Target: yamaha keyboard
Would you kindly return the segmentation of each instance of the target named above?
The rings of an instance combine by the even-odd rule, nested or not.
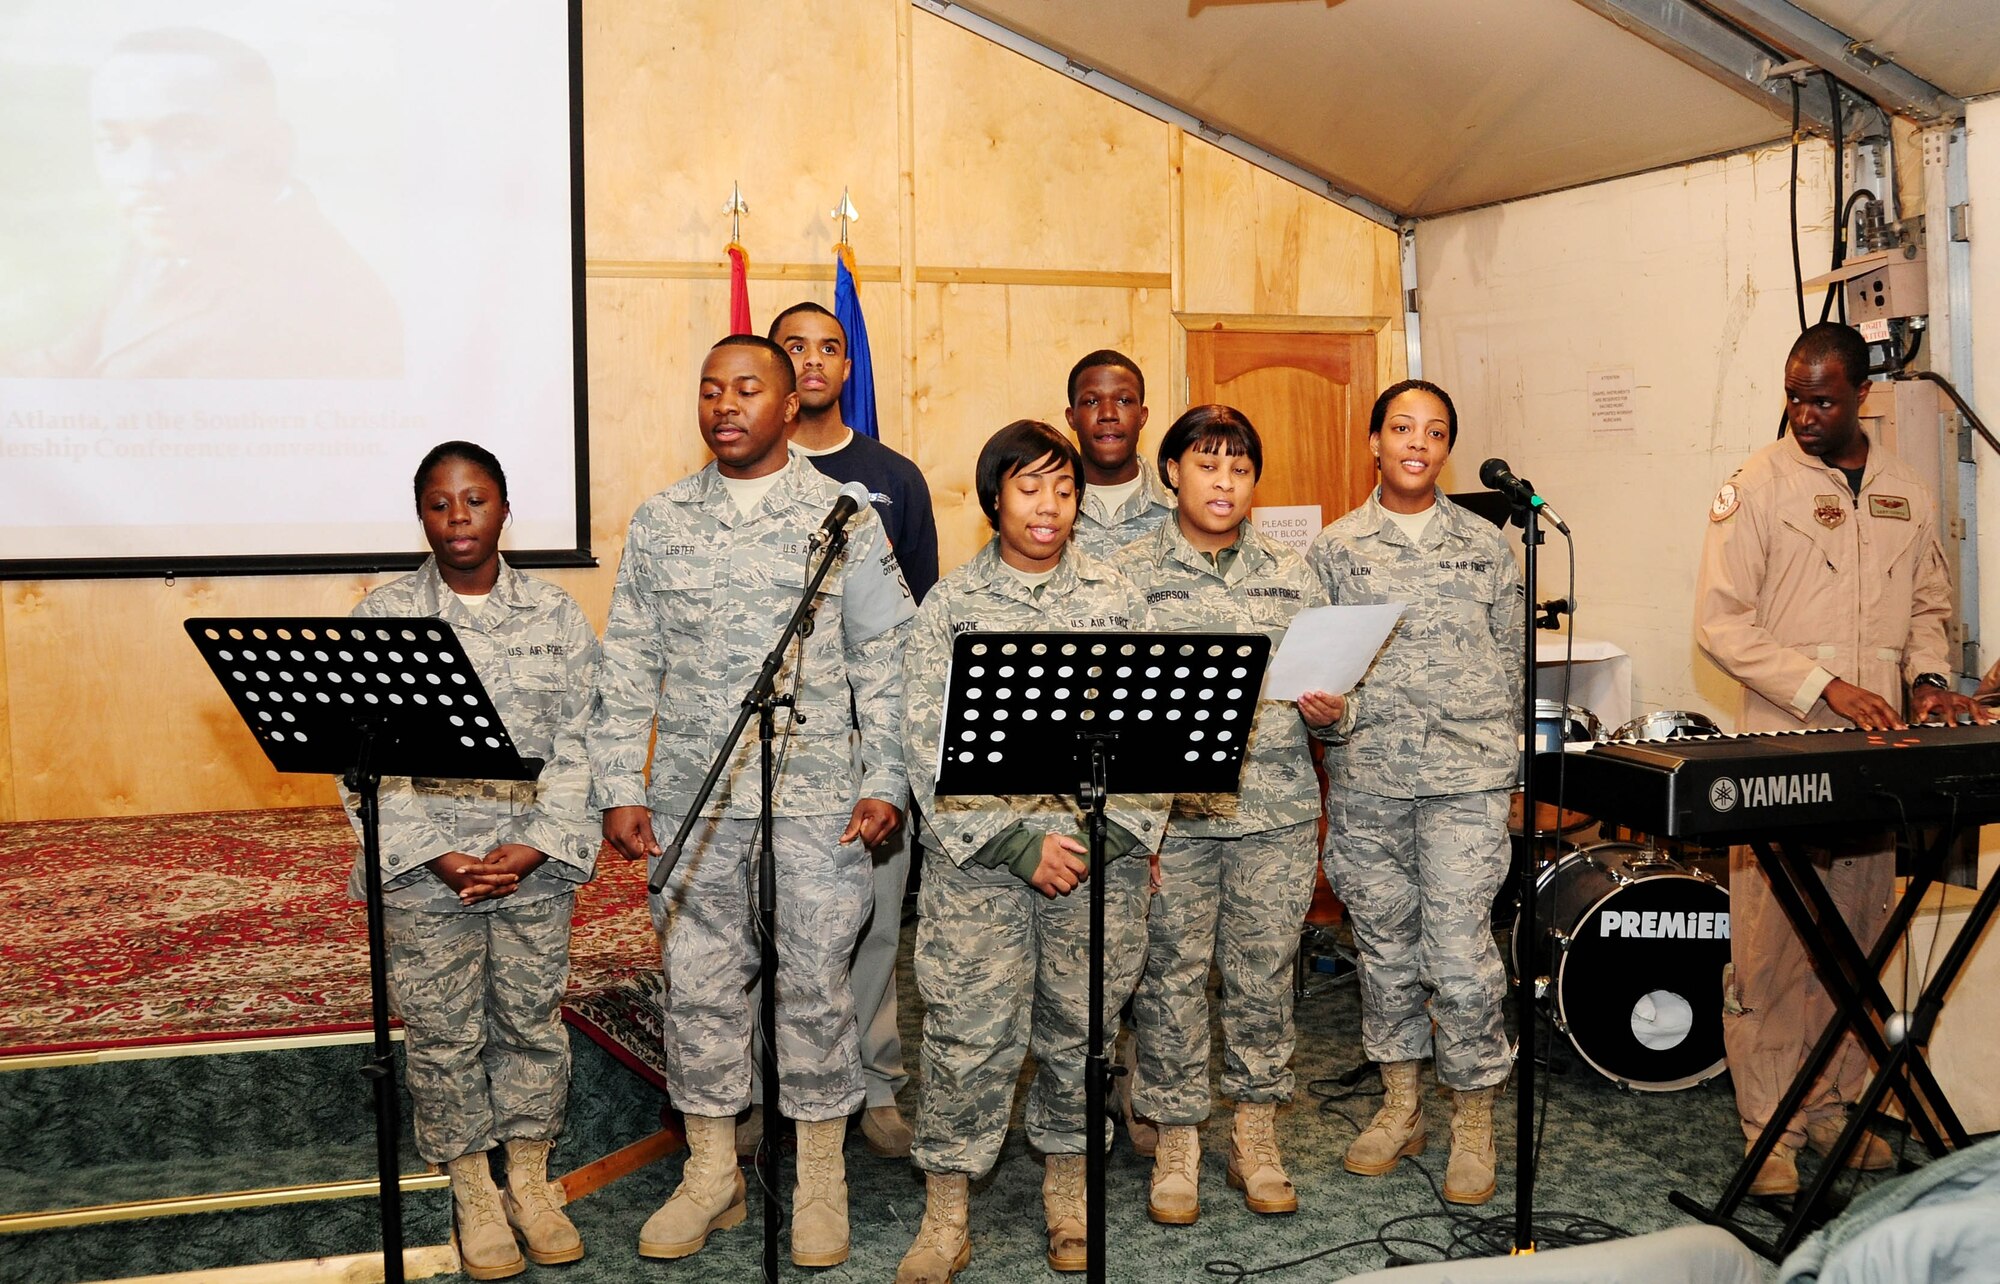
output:
[[[1792,829],[1958,820],[1972,824],[2000,820],[2000,724],[1981,726],[1920,726],[1901,731],[1811,730],[1600,743],[1571,752],[1541,752],[1536,757],[1536,797],[1662,838],[1749,838]]]

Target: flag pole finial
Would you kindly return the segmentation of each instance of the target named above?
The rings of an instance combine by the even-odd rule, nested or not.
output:
[[[732,230],[731,239],[732,243],[740,243],[741,218],[750,212],[748,204],[742,197],[739,181],[733,181],[731,195],[725,203],[722,212],[732,217]]]
[[[828,217],[839,221],[839,244],[845,245],[849,239],[849,223],[859,221],[860,215],[852,203],[848,187],[844,186],[841,200],[829,213]]]

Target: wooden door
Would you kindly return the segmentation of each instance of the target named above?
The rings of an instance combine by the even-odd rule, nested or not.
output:
[[[1266,456],[1255,502],[1259,507],[1320,504],[1323,523],[1330,522],[1363,502],[1375,485],[1376,474],[1366,438],[1367,421],[1376,393],[1376,335],[1368,333],[1259,329],[1231,330],[1226,323],[1187,331],[1187,365],[1189,405],[1218,402],[1236,407],[1257,427]]]
[[[1375,462],[1367,444],[1367,420],[1377,392],[1375,334],[1261,328],[1229,329],[1225,320],[1188,329],[1186,361],[1189,406],[1217,402],[1237,407],[1256,427],[1263,444],[1264,462],[1255,498],[1256,507],[1320,505],[1322,527],[1363,503],[1376,484]],[[1315,894],[1304,921],[1324,928],[1338,921],[1345,909],[1331,891],[1323,867],[1316,873]],[[1319,741],[1311,745],[1322,792],[1327,784]],[[1318,821],[1320,845],[1327,841],[1324,811]]]

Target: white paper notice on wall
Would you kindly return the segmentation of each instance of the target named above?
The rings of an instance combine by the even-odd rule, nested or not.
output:
[[[1255,529],[1265,536],[1302,554],[1306,552],[1323,526],[1321,505],[1254,506],[1250,517]]]
[[[1636,386],[1634,373],[1631,367],[1593,369],[1586,372],[1586,388],[1590,425],[1593,431],[1629,431],[1636,428]]]

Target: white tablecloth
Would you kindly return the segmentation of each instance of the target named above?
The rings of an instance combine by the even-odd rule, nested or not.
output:
[[[1561,700],[1563,685],[1563,662],[1568,651],[1572,659],[1568,704],[1589,709],[1598,719],[1607,735],[1633,718],[1631,660],[1628,654],[1611,642],[1577,637],[1571,650],[1571,639],[1564,633],[1540,632],[1537,638],[1535,686],[1538,699]]]

